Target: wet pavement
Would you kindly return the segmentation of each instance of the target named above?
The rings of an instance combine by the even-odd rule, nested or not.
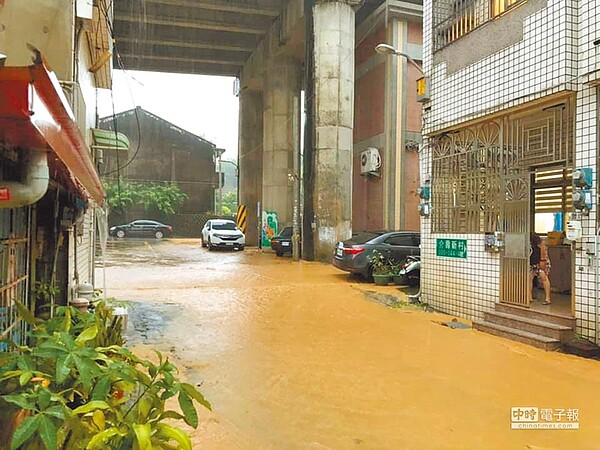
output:
[[[251,249],[240,252],[209,252],[196,240],[110,240],[104,267],[97,270],[97,284],[106,279],[106,295],[130,302],[128,342],[139,353],[150,356],[152,347],[171,355],[188,381],[202,385],[203,394],[213,403],[214,412],[201,411],[202,425],[192,433],[195,448],[210,449],[583,449],[599,449],[600,423],[600,362],[558,353],[551,353],[469,329],[455,329],[440,325],[453,318],[406,305],[406,294],[394,287],[379,287],[351,278],[327,264],[300,262]],[[511,430],[511,407],[522,406],[559,410],[578,410],[580,430]]]

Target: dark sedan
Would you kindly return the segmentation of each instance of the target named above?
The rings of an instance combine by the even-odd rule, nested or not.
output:
[[[348,240],[338,243],[334,251],[332,263],[335,267],[348,272],[361,275],[367,279],[372,278],[372,273],[371,260],[373,256],[373,251],[376,250],[381,253],[384,257],[391,258],[399,262],[405,260],[408,255],[420,255],[420,233],[412,231],[395,231],[391,232],[364,232],[358,233]]]
[[[152,237],[159,239],[170,236],[173,230],[170,225],[166,225],[156,221],[148,220],[137,220],[126,224],[114,226],[109,229],[109,235],[119,238],[130,237]]]
[[[293,244],[292,239],[293,231],[293,227],[285,227],[278,235],[271,239],[271,247],[275,252],[277,256],[282,256],[287,253],[291,254],[293,251]]]

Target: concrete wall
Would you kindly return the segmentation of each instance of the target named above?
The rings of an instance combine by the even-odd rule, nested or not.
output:
[[[353,183],[352,190],[353,230],[376,230],[385,228],[384,217],[383,195],[385,179],[379,176],[367,175],[361,175],[361,152],[370,147],[376,147],[382,155],[386,144],[385,125],[386,78],[386,59],[374,51],[375,46],[379,43],[386,41],[386,27],[382,24],[378,29],[364,39],[356,49],[356,72],[355,95],[355,120],[353,134],[354,143],[353,162]],[[382,163],[387,165],[387,160]]]
[[[16,66],[26,66],[31,64],[31,52],[27,49],[26,44],[30,43],[40,50],[46,59],[50,67],[57,75],[60,80],[73,80],[73,67],[74,63],[72,53],[74,47],[75,23],[74,4],[73,0],[5,0],[0,8],[0,52],[7,55],[7,65]]]
[[[381,19],[379,26],[364,36],[356,50],[356,79],[354,145],[353,208],[353,230],[398,229],[419,230],[420,224],[418,213],[419,161],[416,150],[421,140],[421,104],[416,101],[416,80],[421,76],[420,72],[403,58],[380,55],[374,51],[377,44],[387,42],[408,53],[417,60],[421,58],[421,23],[391,18],[387,21]],[[382,166],[378,175],[360,175],[360,154],[368,147],[378,148],[382,157]]]

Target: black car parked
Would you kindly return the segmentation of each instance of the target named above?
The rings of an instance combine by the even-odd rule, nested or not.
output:
[[[372,273],[371,260],[373,256],[373,251],[376,250],[387,258],[392,258],[398,262],[402,262],[410,255],[420,255],[420,233],[412,231],[394,231],[390,232],[361,232],[356,234],[352,238],[342,242],[338,242],[333,254],[332,264],[339,269],[356,274],[358,274],[368,279],[372,278]]]
[[[292,254],[293,252],[293,244],[292,239],[293,231],[293,227],[284,227],[282,231],[276,236],[271,239],[271,247],[275,252],[277,256],[282,256],[287,253]],[[299,241],[299,248],[301,248],[301,244]]]
[[[109,235],[119,238],[130,237],[154,237],[157,239],[170,236],[173,232],[171,225],[166,225],[156,221],[148,220],[137,220],[126,224],[114,226],[109,229]]]

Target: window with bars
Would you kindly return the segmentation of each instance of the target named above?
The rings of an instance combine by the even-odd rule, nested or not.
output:
[[[446,46],[480,26],[503,14],[511,8],[528,0],[434,0],[433,8],[434,52]]]
[[[560,213],[564,214],[571,209],[571,169],[573,162],[573,117],[572,98],[562,103],[550,106],[542,105],[533,110],[526,111],[432,137],[430,143],[432,154],[432,229],[434,233],[481,233],[497,231],[501,216],[502,206],[508,199],[510,192],[503,192],[502,180],[516,175],[525,179],[527,188],[523,194],[531,206],[531,219],[543,223],[544,231],[548,229],[550,218]]]

